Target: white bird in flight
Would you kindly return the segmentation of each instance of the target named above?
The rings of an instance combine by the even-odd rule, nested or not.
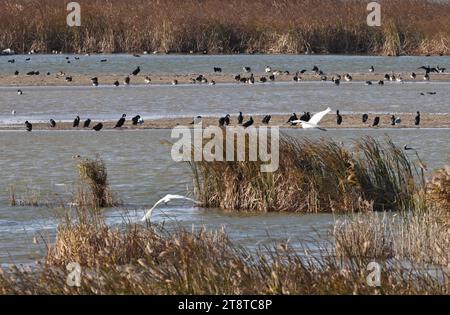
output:
[[[155,203],[153,207],[147,211],[147,212],[141,220],[143,222],[150,221],[151,216],[153,211],[159,204],[164,203],[166,204],[172,200],[178,200],[176,199],[187,200],[192,202],[195,204],[199,204],[201,203],[195,200],[184,196],[178,195],[167,194],[167,195]]]
[[[325,131],[327,130],[318,126],[319,122],[323,119],[323,117],[332,111],[331,108],[327,108],[327,109],[321,112],[319,112],[312,116],[310,120],[308,122],[300,120],[296,120],[291,122],[293,124],[301,124],[301,126],[305,129],[311,129],[313,128]]]

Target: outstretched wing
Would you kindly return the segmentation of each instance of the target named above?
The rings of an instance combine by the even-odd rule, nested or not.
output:
[[[150,219],[151,216],[154,209],[160,204],[164,202],[165,203],[167,203],[171,201],[172,200],[181,199],[191,201],[196,204],[200,203],[199,202],[190,198],[184,196],[178,195],[174,195],[168,194],[156,202],[152,208],[147,211],[147,212],[141,220],[142,221],[144,222]]]
[[[327,109],[321,112],[319,112],[312,116],[310,120],[309,119],[309,124],[316,125],[318,125],[321,120],[322,120],[324,116],[331,112],[331,110],[332,109],[328,108]]]

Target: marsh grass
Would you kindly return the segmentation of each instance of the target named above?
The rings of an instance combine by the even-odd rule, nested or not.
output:
[[[402,150],[394,145],[388,137],[383,143],[368,136],[354,141],[352,150],[333,140],[321,139],[317,141],[304,138],[297,139],[282,134],[279,146],[279,170],[273,173],[264,173],[260,171],[261,161],[226,162],[216,161],[211,162],[203,161],[191,163],[194,179],[195,192],[197,199],[206,207],[229,209],[240,211],[259,211],[263,212],[280,211],[309,213],[328,212],[345,213],[371,211],[398,210],[408,210],[414,206],[414,195],[421,191],[421,183],[414,178],[418,172]]]
[[[97,157],[93,159],[87,158],[79,158],[77,161],[77,166],[79,175],[79,179],[75,189],[75,193],[73,199],[73,203],[77,204],[80,207],[88,207],[101,208],[118,206],[122,203],[112,191],[109,184],[107,170],[104,162],[101,158]]]
[[[273,244],[250,251],[238,245],[230,239],[224,230],[210,231],[203,229],[188,231],[178,227],[169,230],[160,225],[147,226],[130,224],[118,227],[109,227],[104,221],[104,217],[97,211],[80,210],[77,214],[61,222],[55,243],[50,247],[45,261],[36,270],[14,266],[8,269],[0,269],[0,294],[7,294],[449,294],[448,272],[443,269],[437,269],[437,276],[432,276],[424,268],[417,268],[412,263],[408,268],[396,261],[382,262],[381,287],[376,288],[368,286],[366,279],[368,273],[366,267],[370,260],[363,258],[343,260],[334,254],[332,249],[323,249],[323,244],[319,245],[320,252],[313,255],[306,245],[302,254],[297,251],[288,243]],[[79,262],[82,267],[81,287],[69,287],[66,282],[68,272],[64,267],[71,262]]]
[[[263,0],[210,0],[206,1],[188,0],[143,1],[139,0],[124,1],[118,0],[103,1],[79,0],[82,10],[82,27],[69,28],[66,24],[65,4],[58,0],[27,1],[23,0],[4,0],[0,13],[0,47],[9,47],[19,52],[29,52],[32,48],[44,53],[54,50],[69,52],[134,52],[151,51],[182,53],[244,53],[365,53],[390,55],[409,54],[450,54],[450,21],[442,17],[450,16],[450,4],[446,2],[414,0],[385,0],[382,4],[382,27],[369,27],[366,23],[366,1],[350,0],[283,0],[279,1]]]
[[[22,207],[26,206],[29,207],[58,206],[64,204],[58,194],[49,192],[44,192],[39,189],[26,187],[22,194],[18,194],[14,185],[13,185],[8,189],[9,195],[9,202],[10,206],[15,207]]]

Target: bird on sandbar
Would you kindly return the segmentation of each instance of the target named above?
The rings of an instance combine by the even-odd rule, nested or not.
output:
[[[126,114],[123,114],[121,118],[119,119],[114,128],[119,128],[123,127],[124,123],[125,125],[126,118]]]
[[[33,125],[27,121],[25,122],[26,130],[29,132],[31,132],[33,128]]]
[[[103,126],[103,124],[101,123],[96,124],[93,128],[93,130],[98,131],[102,130]]]
[[[378,126],[380,122],[380,118],[378,115],[376,118],[375,116],[372,126],[374,127]]]
[[[91,119],[88,118],[87,121],[86,119],[83,125],[83,128],[89,128],[89,127],[91,123]]]
[[[78,116],[74,119],[73,126],[75,128],[79,127],[80,119],[80,117]]]
[[[339,110],[337,110],[336,113],[337,124],[340,125],[342,124],[343,120],[342,114],[341,116]]]
[[[50,119],[50,124],[51,128],[55,128],[56,127],[56,123],[54,119]]]

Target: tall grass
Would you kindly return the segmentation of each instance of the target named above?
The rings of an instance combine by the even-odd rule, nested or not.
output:
[[[61,223],[55,243],[49,250],[46,260],[34,270],[13,266],[8,270],[0,269],[0,294],[449,294],[448,271],[438,268],[434,277],[426,270],[412,263],[407,268],[400,261],[380,262],[382,269],[380,287],[369,287],[366,278],[369,273],[366,269],[370,259],[341,260],[332,250],[323,250],[323,244],[316,244],[321,252],[312,255],[306,246],[303,254],[295,250],[286,242],[263,247],[251,252],[232,241],[223,230],[215,231],[198,230],[189,232],[178,227],[169,231],[155,224],[150,227],[133,224],[117,228],[107,226],[98,210]],[[81,287],[68,286],[66,264],[74,262],[81,263]]]
[[[260,170],[261,161],[230,162],[208,161],[195,162],[191,164],[194,176],[195,191],[197,198],[205,207],[262,212],[278,211],[301,212],[305,213],[332,212],[344,213],[365,211],[400,210],[413,209],[415,200],[413,196],[422,190],[420,182],[415,179],[416,170],[403,151],[394,145],[389,138],[383,143],[368,136],[355,141],[351,150],[332,140],[322,139],[317,141],[304,138],[296,139],[285,135],[280,138],[279,153],[280,166],[277,172],[264,174]]]
[[[66,24],[65,2],[57,0],[30,1],[22,0],[4,0],[0,13],[0,47],[9,47],[19,52],[26,52],[33,49],[43,52],[55,50],[70,52],[131,52],[154,51],[184,53],[191,52],[226,53],[244,52],[253,53],[301,53],[305,52],[328,53],[363,53],[396,55],[401,54],[450,54],[450,21],[444,17],[450,16],[450,4],[446,2],[414,0],[382,0],[382,27],[369,27],[366,23],[368,1],[348,0],[283,0],[279,1],[263,0],[210,0],[202,1],[192,0],[178,1],[174,0],[156,1],[133,0],[129,1],[113,0],[106,1],[78,0],[82,8],[82,27],[69,29]]]

